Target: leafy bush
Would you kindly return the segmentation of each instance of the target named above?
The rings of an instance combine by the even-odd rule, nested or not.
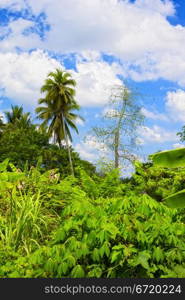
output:
[[[119,177],[119,172],[115,170],[102,177],[95,176],[91,177],[81,168],[76,169],[77,177],[69,176],[61,179],[57,170],[50,170],[44,173],[39,172],[39,167],[29,169],[25,167],[24,172],[19,170],[6,159],[0,166],[0,277],[47,277],[51,278],[72,277],[121,277],[142,278],[185,277],[185,236],[184,209],[170,209],[162,203],[155,200],[146,193],[147,189],[151,187],[147,182],[143,166],[139,165],[135,175],[130,182],[123,182]],[[156,181],[167,190],[163,180],[168,179],[173,181],[176,175],[172,179],[160,174],[165,170],[158,169]],[[147,170],[149,180],[155,180],[155,168],[150,166]],[[135,184],[138,178],[140,183]]]
[[[36,167],[38,159],[42,156],[41,167],[41,171],[43,172],[47,170],[56,169],[60,172],[60,174],[64,177],[70,174],[69,160],[68,155],[67,149],[63,148],[61,149],[57,146],[49,143],[49,136],[44,131],[40,132],[35,125],[31,125],[27,128],[18,127],[12,124],[6,125],[0,135],[0,162],[2,162],[7,158],[18,168],[23,169],[26,161],[30,168],[32,166]],[[72,162],[73,160],[74,167],[80,167],[86,169],[87,173],[91,175],[95,172],[95,166],[89,162],[81,159],[78,153],[71,148]]]
[[[150,156],[156,166],[159,166],[171,168],[185,167],[185,148],[180,148],[178,149],[164,151],[151,155]],[[182,190],[177,193],[171,194],[167,197],[164,200],[166,204],[167,205],[171,207],[178,208],[180,207],[185,208],[185,189],[183,190]]]
[[[185,167],[178,168],[172,169],[161,167],[157,167],[150,163],[144,163],[137,162],[135,167],[136,171],[133,175],[130,182],[133,189],[139,193],[146,193],[150,196],[159,201],[162,201],[166,197],[173,193],[179,192],[180,190],[185,189]]]
[[[90,200],[85,197],[80,199],[71,200],[62,212],[60,225],[49,244],[41,247],[33,253],[25,257],[18,258],[13,266],[5,265],[0,269],[2,274],[8,277],[108,277],[185,277],[184,267],[185,251],[185,227],[178,215],[178,211],[170,209],[152,199],[148,196],[144,195],[138,198],[134,194],[129,197],[119,198]]]

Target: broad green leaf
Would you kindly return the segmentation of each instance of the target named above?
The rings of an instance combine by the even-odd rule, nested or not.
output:
[[[120,250],[125,248],[123,244],[119,244],[114,246],[111,248],[114,250]]]
[[[6,171],[7,167],[9,163],[9,159],[8,158],[6,159],[1,163],[0,164],[0,172]]]
[[[74,267],[71,273],[72,277],[75,278],[83,278],[85,275],[85,273],[81,265],[78,265]]]
[[[100,241],[102,244],[105,239],[105,235],[106,235],[105,231],[102,230],[98,236],[100,240]]]
[[[149,156],[149,158],[151,158],[154,164],[155,165],[160,167],[175,168],[180,167],[184,167],[185,165],[185,148],[179,148],[177,149],[171,150],[159,152]]]
[[[107,257],[108,257],[110,253],[109,244],[106,242],[104,242],[104,243],[100,249],[99,250],[100,256],[103,257],[104,255],[105,253]]]
[[[54,266],[54,261],[50,258],[49,258],[45,265],[45,270],[48,272],[52,273],[54,270],[55,264]]]
[[[66,255],[64,259],[66,261],[67,261],[69,267],[73,267],[76,263],[76,258],[75,260],[74,256],[70,255]]]
[[[134,262],[135,267],[137,265],[142,265],[143,268],[148,269],[149,269],[149,266],[148,261],[150,257],[150,255],[147,251],[143,251],[139,253]]]
[[[107,257],[110,255],[110,250],[108,245],[107,243],[104,247],[105,249],[105,253]]]
[[[171,195],[163,199],[165,204],[170,207],[173,208],[185,208],[185,189],[181,191]]]
[[[113,251],[111,257],[111,263],[115,262],[121,254],[121,252],[119,251]]]
[[[62,262],[59,266],[57,270],[58,275],[61,276],[64,274],[65,275],[67,273],[68,269],[68,264],[66,262]]]
[[[92,253],[93,262],[94,261],[99,261],[100,260],[100,256],[99,252],[97,248],[95,248]]]
[[[164,257],[164,256],[163,252],[160,247],[156,247],[153,252],[153,256],[156,260],[157,262],[162,261],[163,261]]]

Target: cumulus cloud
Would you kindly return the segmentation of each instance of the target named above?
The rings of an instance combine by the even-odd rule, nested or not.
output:
[[[106,143],[100,142],[99,142],[95,136],[88,135],[85,140],[85,144],[93,150],[97,150],[103,152],[107,152],[108,150],[106,145],[104,144]]]
[[[93,162],[96,158],[97,157],[95,153],[92,152],[92,149],[82,143],[79,143],[75,145],[74,148],[80,155],[81,158],[87,160],[91,162]]]
[[[172,2],[168,0],[163,1],[157,0],[136,0],[135,3],[136,6],[140,8],[144,8],[147,9],[152,12],[160,12],[161,15],[167,16],[171,16],[175,14],[175,10],[174,6]]]
[[[72,0],[68,1],[64,0],[28,0],[29,7],[36,16],[43,12],[47,15],[47,21],[51,27],[44,41],[40,41],[38,36],[33,33],[27,36],[23,36],[21,31],[14,31],[12,28],[12,33],[7,39],[0,42],[1,49],[7,50],[15,48],[19,41],[19,46],[25,50],[31,47],[47,49],[64,53],[73,52],[94,51],[94,53],[102,52],[114,55],[119,58],[122,64],[124,74],[137,81],[163,78],[177,82],[183,86],[185,85],[185,53],[182,46],[185,42],[185,27],[180,25],[174,26],[169,23],[167,17],[175,15],[175,8],[172,1],[168,0],[164,1],[160,0],[136,0],[133,4],[128,1],[110,0]],[[25,1],[20,1],[6,0],[2,2],[1,6],[7,6],[7,1],[9,6],[18,3],[25,9]]]
[[[141,144],[154,143],[160,143],[169,142],[173,142],[178,140],[178,138],[175,131],[169,131],[163,128],[156,125],[155,125],[151,127],[143,126],[141,126],[138,130],[138,135],[139,141]]]
[[[160,113],[154,110],[154,111],[149,110],[143,107],[142,107],[141,111],[145,117],[154,120],[177,122],[184,122],[185,120],[185,90],[179,89],[176,90],[167,92],[166,96],[165,97],[165,106],[164,113]]]
[[[41,50],[35,50],[30,53],[24,52],[19,54],[10,52],[8,53],[0,53],[0,62],[1,68],[0,86],[3,91],[3,95],[15,101],[19,104],[25,104],[31,106],[35,106],[40,95],[40,88],[49,72],[58,68],[65,69],[64,66],[55,59],[50,57],[47,53]],[[112,85],[117,84],[121,84],[121,81],[116,77],[119,70],[118,66],[116,64],[110,65],[103,61],[97,60],[84,62],[80,61],[77,64],[77,71],[69,70],[77,83],[76,92],[76,98],[80,105],[85,106],[100,106],[105,104],[109,98]]]
[[[22,19],[18,19],[11,22],[10,22],[9,26],[4,27],[4,30],[5,34],[7,34],[6,38],[0,40],[0,50],[5,53],[8,52],[16,52],[16,48],[18,47],[24,50],[29,50],[33,48],[37,45],[37,49],[41,44],[41,42],[39,37],[36,33],[32,32],[29,36],[29,37],[23,33],[31,27],[34,26],[34,22],[29,20]],[[6,28],[6,32],[5,32],[5,28]]]
[[[84,106],[101,106],[105,104],[109,100],[111,89],[113,85],[118,85],[122,83],[117,77],[117,75],[120,71],[119,67],[115,64],[111,65],[103,61],[95,60],[96,61],[82,62],[77,63],[77,72],[72,72],[77,84],[76,96],[79,103]]]
[[[185,146],[185,145],[178,143],[176,143],[171,146],[175,149],[180,148],[184,148]]]
[[[141,110],[141,113],[146,117],[153,120],[167,121],[169,120],[168,116],[162,113],[161,113],[150,111],[143,107]]]
[[[1,0],[0,3],[0,8],[11,8],[11,10],[15,10],[16,11],[24,8],[25,6],[24,0],[16,0],[18,1],[12,0]]]
[[[40,95],[40,88],[44,81],[48,73],[56,68],[62,66],[56,60],[51,58],[44,52],[40,50],[38,50],[31,53],[23,53],[19,54],[13,53],[0,54],[1,75],[0,78],[0,85],[3,90],[3,95],[10,98],[14,101],[19,104],[25,104],[29,106],[35,106]]]
[[[80,154],[81,158],[86,159],[92,162],[95,162],[99,156],[99,155],[107,153],[107,148],[105,144],[101,142],[99,142],[95,136],[94,136],[88,135],[90,136],[87,136],[84,142],[79,143],[74,146],[75,150]]]
[[[185,121],[185,91],[181,89],[179,89],[176,91],[168,92],[166,96],[166,103],[165,103],[167,111],[168,111],[171,116],[172,119],[176,121]]]

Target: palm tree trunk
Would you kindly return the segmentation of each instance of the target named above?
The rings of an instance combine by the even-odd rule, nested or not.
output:
[[[66,133],[64,119],[63,115],[62,113],[62,118],[63,128],[65,141],[67,146],[69,161],[70,166],[71,170],[71,175],[74,176],[74,171],[72,161],[70,149],[67,136]],[[61,143],[60,146],[61,148]]]

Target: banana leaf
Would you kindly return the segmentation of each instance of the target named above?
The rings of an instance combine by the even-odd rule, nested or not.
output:
[[[172,150],[164,151],[150,155],[149,158],[153,161],[154,165],[161,167],[174,168],[181,167],[185,167],[185,148],[179,148]]]
[[[180,191],[167,197],[163,199],[165,205],[166,204],[168,207],[173,208],[185,208],[185,189],[184,189]]]

